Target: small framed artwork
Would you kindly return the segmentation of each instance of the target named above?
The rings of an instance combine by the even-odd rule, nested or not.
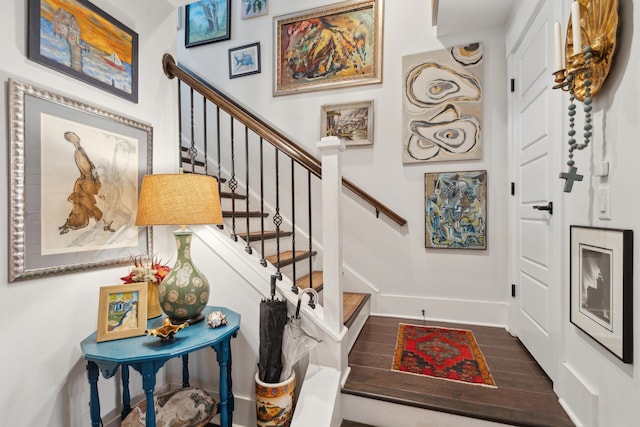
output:
[[[147,324],[147,297],[148,287],[146,282],[133,282],[135,283],[106,286],[100,288],[98,315],[98,324],[96,336],[96,341],[101,342],[144,335]]]
[[[348,146],[367,145],[373,144],[373,101],[365,101],[361,102],[349,103],[322,106],[321,123],[321,137],[336,136]]]
[[[633,345],[633,230],[625,230],[577,226],[570,226],[570,322],[625,363],[632,363]]]
[[[241,19],[247,19],[255,17],[262,16],[267,14],[267,4],[268,0],[241,0]]]
[[[229,57],[229,77],[234,78],[254,74],[260,73],[261,69],[260,48],[260,42],[229,49],[228,53]]]
[[[231,33],[231,4],[230,0],[201,0],[185,6],[185,47],[191,47],[219,41],[229,40]]]
[[[29,0],[28,7],[29,20],[28,27],[28,59],[39,63],[135,103],[138,101],[138,34],[87,0]]]
[[[282,16],[274,17],[274,79],[273,92],[274,96],[285,95],[311,91],[378,83],[382,82],[383,14],[384,8],[383,0],[350,0]]]
[[[425,173],[425,247],[443,249],[487,249],[487,170],[477,171],[441,172]]]
[[[140,184],[144,175],[151,173],[152,147],[152,128],[148,125],[10,78],[9,83],[10,123],[10,183],[9,282],[71,272],[129,264],[131,253],[152,253],[152,237],[150,227],[135,227]]]

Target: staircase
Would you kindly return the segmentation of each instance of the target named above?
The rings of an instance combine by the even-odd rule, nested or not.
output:
[[[402,227],[406,220],[341,175],[338,140],[321,141],[322,162],[268,123],[184,67],[178,66],[170,55],[163,57],[163,69],[168,78],[178,78],[180,144],[178,148],[181,169],[186,173],[206,174],[217,178],[223,211],[224,225],[219,226],[219,235],[214,228],[207,237],[217,241],[251,265],[252,286],[264,295],[269,295],[263,286],[274,276],[279,279],[278,292],[290,303],[302,302],[303,293],[310,308],[302,311],[302,321],[320,332],[323,340],[315,354],[315,363],[301,380],[303,384],[297,406],[306,408],[294,414],[292,426],[333,424],[340,415],[338,402],[340,387],[348,375],[347,356],[370,313],[371,294],[359,292],[343,292],[341,244],[341,201],[343,188],[372,208],[377,218],[381,213]],[[302,292],[309,287],[316,292]]]
[[[310,267],[319,251],[314,250],[297,251],[286,250],[263,256],[264,261],[274,266],[279,270],[288,267],[283,274],[293,281],[292,268],[297,267],[298,269],[308,267],[311,271],[295,279],[295,284],[299,291],[308,288],[314,289],[321,297],[324,281],[323,272]],[[231,203],[235,201],[246,201],[248,197],[244,194],[238,194],[231,191],[220,191],[222,211],[226,223],[224,229],[233,230],[233,219],[257,218],[261,219],[270,217],[270,213],[258,211],[247,211],[242,204]],[[349,329],[355,324],[361,311],[366,308],[371,296],[369,293],[349,292],[343,292],[343,324]],[[292,237],[295,233],[290,230],[272,230],[244,231],[235,233],[235,238],[244,242],[245,248],[252,248],[252,243],[274,241]],[[191,168],[191,159],[183,155],[182,160],[183,169]],[[220,182],[226,182],[226,179],[220,179]],[[354,332],[356,336],[360,329]],[[318,303],[323,304],[321,299]]]

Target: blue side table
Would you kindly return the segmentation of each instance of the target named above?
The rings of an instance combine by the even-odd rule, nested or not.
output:
[[[150,336],[143,336],[97,343],[95,331],[81,342],[83,356],[87,363],[88,380],[90,385],[90,412],[92,427],[100,427],[100,407],[97,383],[100,371],[105,379],[114,376],[118,367],[122,366],[121,372],[123,387],[123,403],[122,418],[124,419],[131,409],[129,387],[129,366],[139,372],[143,379],[143,387],[146,397],[146,427],[156,427],[153,395],[156,383],[156,374],[166,361],[175,357],[183,357],[183,387],[189,387],[188,358],[189,353],[208,347],[215,349],[220,371],[220,381],[219,388],[220,400],[219,407],[221,427],[232,427],[234,400],[231,375],[232,361],[230,343],[231,338],[236,337],[240,327],[240,315],[223,307],[207,306],[204,311],[205,316],[218,309],[227,315],[227,324],[216,328],[210,328],[205,321],[187,327],[178,332],[172,341],[162,341],[158,338]],[[165,315],[148,321],[147,329],[162,327]]]

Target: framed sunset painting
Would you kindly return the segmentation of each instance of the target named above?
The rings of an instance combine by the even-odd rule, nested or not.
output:
[[[29,0],[29,9],[28,58],[39,63],[135,103],[138,101],[138,34],[105,12],[86,0]]]

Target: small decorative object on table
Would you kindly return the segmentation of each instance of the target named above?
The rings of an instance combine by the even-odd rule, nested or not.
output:
[[[134,267],[129,275],[120,278],[126,284],[138,282],[147,282],[148,285],[147,314],[148,319],[159,317],[162,313],[158,297],[158,286],[171,270],[171,268],[165,265],[162,265],[160,261],[154,258],[150,258],[146,256],[140,256],[136,257],[132,257]]]
[[[188,326],[187,322],[177,325],[172,324],[169,318],[165,318],[163,326],[158,328],[152,329],[146,329],[145,332],[148,335],[152,335],[158,337],[160,337],[162,341],[175,339],[175,334],[180,330]]]
[[[227,323],[227,319],[225,314],[221,311],[214,311],[208,315],[207,318],[207,323],[209,327],[214,328],[215,328],[222,325],[226,325]]]

